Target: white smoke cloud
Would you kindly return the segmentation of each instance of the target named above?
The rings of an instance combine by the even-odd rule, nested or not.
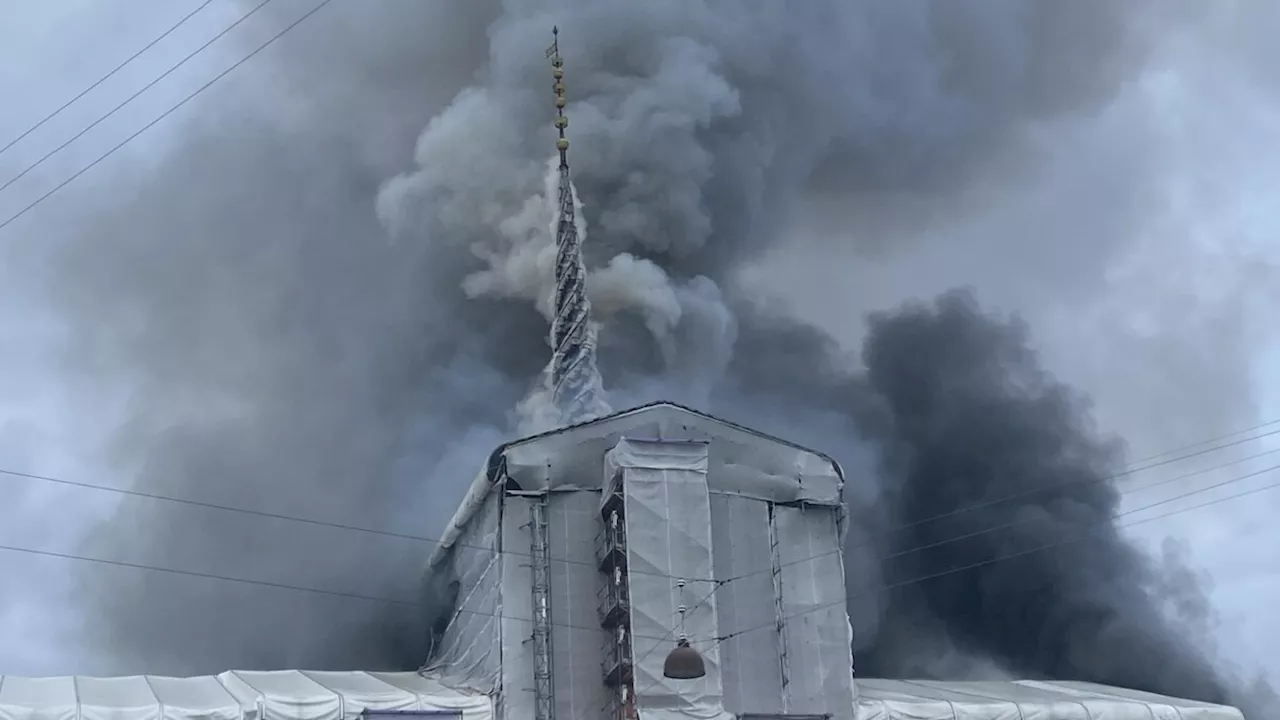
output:
[[[467,249],[485,266],[461,278],[461,288],[469,298],[517,299],[531,304],[547,321],[552,320],[556,257],[555,230],[558,208],[558,158],[548,159],[538,187],[531,176],[495,172],[489,152],[512,153],[510,127],[496,127],[497,108],[483,91],[467,91],[428,125],[418,140],[415,160],[419,169],[393,178],[382,187],[377,200],[378,215],[392,237],[417,236],[467,244]],[[705,403],[711,387],[731,358],[735,327],[733,316],[718,285],[705,275],[676,281],[657,262],[629,253],[592,248],[584,204],[572,186],[577,234],[595,263],[587,268],[586,291],[592,307],[594,331],[608,343],[611,325],[621,316],[632,315],[641,318],[669,371],[671,387]],[[541,431],[555,425],[556,418],[544,377],[516,409],[521,431]],[[459,155],[458,147],[486,143],[486,132],[495,132],[506,138],[484,152],[487,158],[467,165]],[[454,181],[460,164],[492,180],[486,184]],[[639,207],[624,203],[616,215],[601,220],[615,226]],[[628,222],[624,224],[628,235],[657,230]],[[471,122],[472,112],[489,118],[489,122]],[[660,240],[644,244],[650,248],[665,246]]]

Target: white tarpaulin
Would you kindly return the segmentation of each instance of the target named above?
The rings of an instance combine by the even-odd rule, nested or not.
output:
[[[1088,683],[1047,681],[959,682],[888,680],[858,678],[858,720],[1243,720],[1243,715],[1233,708]]]
[[[599,495],[592,493],[552,493],[548,499],[548,545],[550,557],[551,630],[553,655],[552,664],[555,715],[557,719],[598,717],[610,694],[603,681],[605,641],[610,635],[600,626],[598,611],[600,602],[597,592],[601,586],[603,576],[596,566],[596,537],[599,524]],[[506,718],[516,720],[517,716],[510,712]],[[524,716],[518,720],[531,720],[532,716]]]
[[[458,541],[449,551],[449,561],[444,564],[459,584],[454,613],[440,642],[440,647],[433,649],[429,672],[453,687],[466,688],[480,692],[492,692],[498,687],[501,651],[501,554],[499,550],[501,512],[499,495],[491,494],[479,505],[476,513],[458,535]]]
[[[839,468],[832,459],[791,443],[670,403],[660,402],[626,411],[578,425],[516,441],[500,449],[508,475],[525,490],[601,490],[602,484],[599,472],[603,455],[624,438],[657,438],[674,442],[696,442],[708,444],[709,475],[705,480],[713,492],[728,492],[776,502],[800,502],[839,505],[844,481]]]
[[[229,671],[216,676],[181,678],[142,676],[102,678],[72,676],[40,678],[0,676],[0,720],[350,720],[365,711],[429,711],[452,712],[464,720],[494,720],[491,700],[486,696],[458,692],[416,673],[282,671],[268,672]]]
[[[784,712],[780,639],[776,626],[778,607],[772,572],[770,534],[766,531],[771,521],[769,503],[739,495],[711,494],[711,505],[714,567],[715,578],[722,583],[716,591],[719,635],[727,638],[719,644],[726,711],[737,713],[780,713]]]
[[[612,476],[615,469],[622,471],[627,545],[627,568],[630,591],[636,701],[642,719],[659,720],[666,718],[731,718],[725,713],[717,638],[719,634],[712,569],[711,511],[706,477],[708,462],[707,444],[698,442],[669,442],[623,439],[607,456],[606,476]],[[698,680],[674,681],[663,677],[663,665],[668,649],[675,646],[681,620],[678,609],[682,604],[687,608],[682,625],[692,644],[702,652],[707,674]],[[690,579],[683,591],[676,587],[676,578]]]
[[[837,509],[821,506],[797,507],[775,506],[773,510],[773,530],[776,540],[776,561],[779,574],[778,592],[782,628],[785,710],[794,714],[827,714],[837,719],[849,718],[847,709],[854,705],[852,638],[845,606],[846,594]]]
[[[533,609],[532,590],[533,582],[531,526],[531,498],[507,495],[503,500],[501,549],[503,553],[501,560],[502,576],[499,603],[501,610],[501,693],[499,699],[500,713],[503,718],[533,718],[535,714],[535,665],[533,637]]]

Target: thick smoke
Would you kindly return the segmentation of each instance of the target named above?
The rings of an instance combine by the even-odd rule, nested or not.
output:
[[[867,266],[909,257],[924,274],[934,254],[967,253],[977,289],[1065,312],[1104,284],[1104,275],[1159,208],[1153,145],[1135,148],[1109,207],[1063,194],[1053,215],[1082,233],[1074,250],[1059,245],[1070,229],[1011,237],[997,219],[977,234],[946,235],[947,224],[979,227],[1001,200],[1053,176],[1072,155],[1048,153],[1039,139],[1093,128],[1165,52],[1166,40],[1192,34],[1200,14],[1168,3],[875,2],[546,2],[337,4],[286,38],[260,68],[213,94],[160,161],[54,239],[45,272],[77,340],[68,366],[104,392],[131,392],[129,419],[112,438],[109,457],[148,491],[430,536],[439,529],[489,449],[517,428],[519,408],[547,359],[545,299],[551,275],[546,176],[550,146],[551,80],[541,52],[559,24],[569,86],[570,156],[585,217],[590,293],[601,325],[602,367],[616,405],[664,396],[836,452],[849,471],[854,516],[849,573],[861,674],[1068,676],[1221,700],[1236,687],[1177,608],[1195,607],[1202,591],[1177,558],[1157,562],[1131,547],[1108,521],[1119,500],[1105,477],[1123,462],[1122,446],[1092,427],[1085,403],[1043,370],[1020,323],[982,312],[965,292],[872,316],[858,356],[775,299],[790,288],[752,278],[804,228],[817,234],[818,255]],[[424,618],[393,604],[111,570],[85,576],[85,617],[110,671],[196,672],[238,667],[404,667],[418,663]],[[163,504],[125,501],[87,546],[94,555],[239,577],[410,600],[428,546]],[[1088,539],[881,594],[879,587],[1091,532]],[[894,534],[890,528],[982,499],[1044,488],[1023,498]],[[1012,285],[1000,266],[1013,245],[1019,256],[1063,259]],[[1015,520],[1017,527],[879,562],[886,555]],[[871,306],[838,308],[851,336]],[[1215,371],[1245,361],[1224,355]]]
[[[883,567],[891,587],[926,575],[938,578],[903,589],[944,623],[949,637],[958,647],[992,658],[1009,669],[1137,687],[1219,701],[1225,700],[1225,689],[1184,628],[1175,625],[1158,609],[1158,568],[1124,540],[1109,520],[1119,509],[1119,492],[1103,479],[1122,469],[1119,444],[1099,437],[1087,415],[1087,405],[1041,370],[1019,325],[985,319],[965,296],[949,295],[932,307],[910,307],[895,316],[874,316],[865,354],[868,383],[891,410],[890,426],[882,438],[886,473],[895,478],[890,502],[899,521],[921,523],[890,546],[896,555]],[[952,510],[1014,495],[1021,497],[930,522]],[[1016,554],[1013,558],[945,576],[948,571]]]

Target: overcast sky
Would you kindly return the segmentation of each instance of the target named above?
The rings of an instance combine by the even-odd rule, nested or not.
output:
[[[1121,344],[1148,324],[1163,327],[1180,323],[1179,294],[1200,296],[1214,312],[1184,318],[1186,323],[1230,323],[1247,313],[1211,299],[1230,294],[1239,279],[1233,259],[1245,251],[1260,264],[1280,262],[1279,164],[1273,158],[1280,141],[1280,104],[1257,83],[1220,69],[1236,67],[1215,55],[1235,46],[1233,30],[1220,28],[1218,40],[1187,54],[1128,90],[1103,111],[1102,127],[1122,126],[1137,114],[1161,113],[1179,156],[1169,158],[1169,173],[1185,172],[1195,193],[1207,176],[1213,191],[1233,199],[1211,216],[1199,215],[1202,204],[1170,202],[1168,221],[1193,230],[1197,255],[1171,260],[1158,234],[1134,244],[1106,269],[1106,283],[1072,312],[1027,301],[1045,274],[1029,270],[1054,258],[1013,258],[999,281],[984,282],[965,243],[927,245],[937,256],[936,271],[904,281],[892,263],[860,270],[855,257],[830,257],[829,244],[810,250],[802,227],[787,254],[760,263],[774,278],[806,277],[778,297],[855,348],[859,340],[831,310],[834,298],[807,293],[816,272],[831,292],[871,308],[963,284],[977,284],[990,304],[1026,315],[1054,371],[1092,394],[1101,424],[1128,437],[1136,459],[1211,438],[1197,415],[1215,411],[1203,399],[1214,395],[1216,379],[1235,392],[1242,378],[1208,376],[1186,393],[1133,394],[1135,386],[1160,385],[1146,374],[1162,372],[1154,343],[1122,366],[1111,352],[1091,352],[1096,342]],[[110,186],[123,165],[113,157],[75,182],[81,192],[55,194],[0,234],[0,468],[126,486],[128,473],[108,469],[103,445],[125,413],[128,395],[96,387],[91,394],[54,368],[64,329],[55,314],[9,281],[16,272],[38,279],[40,267],[20,260],[87,189]],[[0,147],[86,87],[199,4],[198,0],[61,0],[50,2],[0,0]],[[1221,643],[1245,666],[1264,667],[1273,678],[1280,677],[1280,622],[1270,605],[1280,597],[1280,490],[1201,509],[1134,527],[1134,538],[1155,548],[1168,537],[1186,543],[1194,563],[1211,577]],[[86,670],[77,639],[79,622],[64,600],[80,591],[72,560],[0,552],[0,674],[67,674]],[[245,6],[232,0],[215,0],[208,9],[136,62],[0,157],[0,185],[159,75],[238,16]],[[0,223],[200,86],[243,52],[244,43],[216,45],[36,170],[0,193]],[[0,476],[0,544],[60,552],[79,552],[80,533],[111,512],[111,495]],[[1252,364],[1250,417],[1230,417],[1237,429],[1280,417],[1280,336],[1273,312],[1249,311],[1246,325]],[[1028,232],[1053,232],[1055,187],[1036,186],[1024,196],[993,199],[1016,210]],[[1138,507],[1213,482],[1280,463],[1280,453],[1128,498]],[[1142,483],[1222,464],[1280,445],[1273,439],[1145,474]],[[135,181],[148,153],[165,153],[179,124],[161,123],[130,145],[129,181]],[[241,27],[247,36],[266,37],[290,12]],[[1233,484],[1221,496],[1279,481],[1274,474]],[[982,235],[982,221],[954,228],[957,237]],[[1097,176],[1063,177],[1062,184],[1097,184]],[[1113,339],[1097,333],[1110,326],[1125,328]],[[295,16],[312,3],[287,0]],[[370,7],[406,0],[359,0]],[[251,75],[258,69],[252,61],[235,72]],[[1159,512],[1204,501],[1202,495]],[[179,112],[200,113],[200,100]],[[1205,346],[1205,355],[1231,350]]]
[[[76,0],[37,4],[6,0],[1,5],[0,44],[8,61],[0,72],[0,92],[11,99],[0,119],[0,135],[5,145],[102,77],[201,3],[192,1],[140,0],[123,4]],[[85,480],[94,484],[127,485],[127,479],[114,476],[96,456],[104,437],[102,425],[114,423],[112,408],[83,398],[53,368],[61,339],[57,319],[10,287],[0,312],[0,338],[5,368],[0,384],[0,464],[4,469]],[[50,607],[68,608],[65,598],[78,592],[72,561],[0,551],[5,582],[0,605],[0,636],[6,637],[0,668],[4,674],[55,674],[77,672],[79,620],[69,609],[48,613]],[[243,12],[235,3],[216,1],[134,62],[0,156],[0,174],[6,182],[90,125],[214,36]],[[0,198],[0,210],[7,219],[163,112],[223,68],[227,43],[219,42],[7,189]],[[115,499],[108,493],[26,484],[16,477],[0,479],[4,519],[0,524],[0,544],[79,555],[81,535],[97,520],[108,516]],[[22,246],[40,242],[40,228],[50,215],[59,215],[59,200],[54,197],[5,230],[0,257],[13,258]],[[142,153],[161,151],[171,127],[161,124],[135,142]],[[111,183],[111,163],[103,163],[102,172],[84,176],[85,184]],[[11,262],[5,262],[7,273],[22,272]]]

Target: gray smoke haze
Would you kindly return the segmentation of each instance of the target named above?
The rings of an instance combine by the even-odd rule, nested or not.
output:
[[[1075,677],[1218,701],[1244,691],[1204,637],[1203,589],[1176,553],[1147,558],[1112,527],[1085,541],[882,594],[875,587],[1061,540],[1108,521],[1120,496],[1103,478],[1124,464],[1124,446],[1093,427],[1087,403],[1044,370],[1024,327],[958,293],[894,309],[865,303],[840,303],[837,285],[800,287],[846,326],[836,334],[774,300],[783,277],[832,271],[852,279],[885,267],[915,278],[960,255],[973,270],[966,283],[1038,318],[1066,313],[1103,288],[1111,265],[1162,223],[1161,146],[1140,114],[1110,125],[1104,114],[1210,18],[1189,4],[1145,2],[767,2],[535,2],[334,3],[207,97],[162,158],[133,158],[132,177],[90,202],[29,262],[74,335],[65,368],[89,397],[128,394],[129,418],[110,439],[109,459],[146,491],[420,535],[438,532],[488,451],[517,428],[518,410],[547,358],[543,301],[551,276],[545,182],[550,145],[550,77],[541,52],[558,23],[566,60],[572,163],[584,211],[591,297],[601,325],[602,368],[616,406],[663,396],[823,448],[846,464],[855,516],[849,570],[861,674],[984,677],[1003,674]],[[85,623],[109,672],[207,672],[234,667],[409,667],[421,661],[422,619],[408,607],[111,569],[83,576]],[[127,499],[85,546],[93,556],[382,597],[413,598],[424,545]],[[1209,373],[1237,380],[1188,441],[1215,434],[1219,424],[1249,425],[1248,329],[1205,322],[1221,353],[1205,360],[1202,334],[1158,335],[1161,356],[1196,359],[1146,390],[1152,398]],[[1220,270],[1239,313],[1250,312],[1271,275],[1248,255]],[[1043,492],[895,534],[888,529],[980,500],[1041,487]],[[879,562],[881,556],[1018,520],[1019,527]],[[1021,204],[1025,189],[1067,176],[1049,202]],[[761,281],[759,271],[795,246],[792,261]]]

